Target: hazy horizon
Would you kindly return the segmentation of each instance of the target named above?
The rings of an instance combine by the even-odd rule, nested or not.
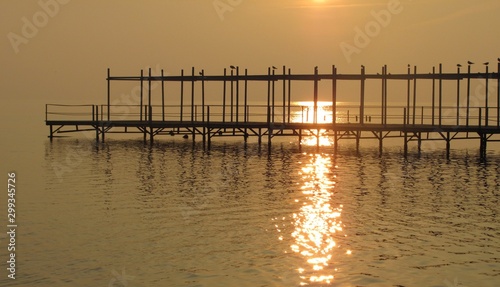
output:
[[[32,2],[4,1],[1,15],[4,24],[0,29],[4,37],[2,43],[2,87],[7,99],[16,98],[26,102],[42,98],[49,102],[100,102],[106,94],[106,69],[110,68],[113,75],[138,75],[143,68],[164,69],[166,74],[179,74],[182,68],[189,72],[191,68],[204,69],[207,74],[219,74],[231,65],[237,65],[253,74],[264,74],[270,66],[287,66],[295,73],[311,73],[316,65],[322,73],[329,73],[332,65],[337,65],[339,73],[358,73],[361,65],[365,65],[369,73],[379,72],[382,65],[387,64],[392,73],[404,73],[408,64],[417,65],[420,72],[429,72],[441,62],[445,71],[455,71],[457,63],[465,65],[468,60],[476,62],[472,70],[481,72],[485,69],[480,63],[490,61],[490,70],[496,70],[494,61],[499,55],[497,48],[500,40],[489,33],[490,29],[500,24],[497,15],[500,9],[500,3],[496,1],[411,1],[407,0],[367,1],[324,0],[266,1],[261,0],[153,1],[140,2],[98,1],[41,0]]]

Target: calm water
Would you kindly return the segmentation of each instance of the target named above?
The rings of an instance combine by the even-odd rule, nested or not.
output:
[[[137,140],[109,139],[107,143],[96,145],[89,139],[63,138],[49,142],[44,139],[33,142],[28,153],[13,146],[8,159],[18,173],[19,228],[18,233],[18,280],[8,282],[4,269],[0,286],[335,286],[499,286],[500,282],[500,154],[491,151],[487,161],[478,161],[477,149],[454,149],[448,161],[441,149],[412,155],[406,161],[401,155],[400,146],[388,147],[380,158],[377,149],[363,146],[358,154],[349,142],[344,143],[337,154],[325,147],[319,153],[313,148],[298,150],[296,144],[275,143],[270,156],[265,146],[261,149],[255,144],[216,142],[210,152],[204,152],[200,145],[165,138],[150,147]],[[2,262],[6,257],[6,249],[1,247]],[[5,242],[5,233],[0,239]]]

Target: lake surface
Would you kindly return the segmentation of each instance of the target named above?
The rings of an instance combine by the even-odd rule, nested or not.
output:
[[[343,142],[337,154],[330,148],[297,147],[296,143],[274,141],[271,153],[254,143],[214,141],[211,152],[204,151],[199,143],[161,138],[152,146],[137,139],[107,139],[107,143],[98,145],[86,138],[58,138],[51,143],[44,137],[11,148],[7,160],[18,175],[18,280],[7,280],[4,268],[0,286],[406,286],[498,286],[500,282],[500,153],[491,150],[486,161],[479,160],[477,147],[452,150],[449,160],[442,149],[428,150],[419,155],[414,152],[406,159],[402,156],[401,145],[387,146],[380,157],[377,149],[364,145],[357,153],[352,143]],[[2,262],[7,257],[6,250],[1,247]],[[0,238],[5,243],[5,232]]]

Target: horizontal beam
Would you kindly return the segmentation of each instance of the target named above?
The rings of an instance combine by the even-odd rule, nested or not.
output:
[[[177,82],[184,81],[188,82],[193,81],[245,81],[274,81],[289,80],[304,81],[327,80],[359,80],[368,79],[409,80],[420,79],[451,80],[474,79],[499,79],[499,73],[451,73],[435,74],[429,73],[427,74],[364,74],[320,74],[316,75],[312,74],[278,75],[220,75],[208,76],[210,75],[198,76],[187,75],[181,76],[146,76],[142,77],[138,76],[121,76],[108,77],[107,80],[116,81],[165,81],[167,82],[172,81]]]

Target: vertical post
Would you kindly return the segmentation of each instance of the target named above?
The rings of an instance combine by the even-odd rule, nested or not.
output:
[[[450,132],[447,132],[446,139],[446,153],[447,159],[449,159],[450,153],[450,146],[451,148],[450,143],[451,141],[450,136]]]
[[[140,121],[143,121],[143,70],[141,69],[140,86]]]
[[[239,66],[237,66],[236,69],[236,74],[237,78],[236,83],[236,113],[235,118],[236,116],[236,122],[239,122]]]
[[[407,106],[406,104],[407,117],[406,121],[409,125],[410,121],[410,110],[411,112],[410,105],[410,101],[411,93],[410,95],[411,83],[411,78],[410,80],[411,74],[411,67],[408,63],[407,74],[408,74],[407,87]]]
[[[152,124],[152,107],[153,106],[149,105],[149,123],[150,121],[149,125],[150,129],[149,128],[150,142],[152,144],[154,140],[154,134]]]
[[[318,67],[316,66],[314,70],[314,102],[313,119],[313,123],[316,124],[317,124],[318,109]]]
[[[480,106],[479,109],[478,124],[479,128],[481,128],[482,124],[482,109]]]
[[[480,157],[481,159],[485,159],[486,155],[487,142],[487,138],[486,134],[482,133],[479,134],[480,138]]]
[[[234,93],[234,85],[233,81],[234,71],[232,67],[231,70],[231,74],[230,91],[230,122],[233,122],[233,111]]]
[[[468,65],[467,80],[467,84],[466,103],[466,125],[468,128],[469,124],[469,118],[470,110],[469,112],[470,106],[470,87],[471,69],[471,64],[472,64],[469,60]]]
[[[382,74],[381,93],[381,124],[385,124],[385,85],[385,66],[383,66],[382,69]]]
[[[205,86],[204,81],[205,79],[204,74],[204,70],[202,69],[200,73],[201,73],[202,80],[201,78],[202,90],[202,122],[204,123],[203,126],[203,139],[202,137],[203,143],[204,148],[206,144],[207,129],[207,125],[205,125]]]
[[[191,88],[191,122],[194,122],[194,108],[195,102],[194,103],[195,88],[195,84],[194,86],[195,78],[194,80],[195,74],[195,69],[196,68],[192,67],[192,71]],[[194,136],[194,127],[193,129],[193,138]]]
[[[404,127],[403,130],[404,128],[403,134],[404,132],[404,156],[407,157],[408,149],[408,143],[406,127],[407,121],[407,109],[405,106],[403,114]]]
[[[210,150],[211,146],[211,138],[210,121],[210,106],[207,106],[207,129],[208,139],[207,137],[208,141],[208,150]]]
[[[272,72],[272,76],[273,74],[272,81],[272,104],[271,119],[274,124],[275,118],[275,76],[275,68],[273,65]]]
[[[248,120],[248,85],[247,81],[248,82],[247,78],[248,74],[248,70],[246,69],[245,68],[245,72],[244,89],[244,109],[245,107],[244,114],[244,122],[247,122]]]
[[[288,72],[289,77],[288,80],[288,123],[292,122],[291,121],[291,70],[289,67]]]
[[[110,121],[110,70],[108,67],[107,72],[107,120]]]
[[[425,124],[424,123],[424,106],[421,106],[421,125]]]
[[[337,70],[334,64],[332,67],[332,124],[336,124],[336,119],[337,103],[337,81],[336,76]]]
[[[363,65],[361,68],[361,84],[360,103],[360,113],[359,111],[360,117],[360,124],[364,124],[364,115],[365,97],[365,68]]]
[[[439,126],[443,125],[442,124],[442,65],[440,62],[439,67],[439,91],[438,95],[439,99],[439,117],[438,122],[439,120]]]
[[[413,125],[415,125],[416,115],[416,108],[417,90],[417,66],[414,66],[414,71],[413,88],[413,117],[412,121]]]
[[[201,73],[202,81],[201,79],[202,88],[202,122],[205,122],[205,88],[204,77],[204,71],[202,68]]]
[[[270,120],[271,112],[271,108],[269,105],[267,108],[268,111],[267,112],[268,131],[268,152],[272,151],[271,150],[271,145],[273,130],[271,126],[271,118]]]
[[[224,68],[224,72],[223,89],[223,98],[222,115],[222,122],[225,123],[226,111],[225,113],[226,105],[226,84],[227,68]]]
[[[103,123],[102,124],[103,119],[102,116],[104,108],[102,105],[101,110],[101,122],[99,124],[101,127],[101,131],[102,135],[101,138],[101,142],[104,143],[105,141],[105,127]]]
[[[497,61],[499,61],[497,65],[497,127],[500,127],[500,59]]]
[[[485,82],[486,88],[485,86],[486,91],[485,100],[485,126],[487,127],[489,123],[488,124],[489,116],[489,109],[488,105],[489,91],[489,67],[487,62],[486,65],[486,78]]]
[[[457,65],[457,103],[457,110],[456,112],[457,121],[456,123],[458,127],[460,124],[460,79],[460,69],[461,65]]]
[[[164,72],[162,68],[161,73],[162,81],[161,79],[162,85],[162,121],[165,121],[165,95],[164,90],[165,92],[164,85]]]
[[[184,100],[184,71],[185,70],[181,69],[181,79],[180,96],[180,121],[182,124],[183,120],[183,116]]]
[[[387,113],[388,107],[388,101],[387,97],[388,85],[387,77],[388,71],[387,65],[384,65],[385,70],[384,75],[384,88],[385,86],[384,93],[384,105],[385,109],[384,114],[385,118],[384,119],[384,124],[387,124],[387,120],[388,112]]]
[[[267,107],[269,108],[271,105],[271,69],[272,68],[268,67],[268,73],[267,90]],[[267,118],[269,124],[269,112]],[[270,111],[268,108],[268,112]]]
[[[432,124],[434,127],[435,121],[435,67],[433,67],[432,88],[432,98],[431,115]]]
[[[149,115],[149,121],[152,121],[152,117],[151,100],[151,68],[149,68],[148,75],[148,97]]]
[[[96,132],[96,143],[100,142],[99,141],[99,125],[98,121],[99,113],[98,107],[100,106],[96,105],[96,121],[97,121],[95,126]]]
[[[382,155],[383,149],[383,132],[379,132],[378,136],[379,142],[379,155]]]
[[[285,123],[286,123],[286,68],[287,67],[283,66],[283,77],[282,84],[283,82],[282,100],[282,122]]]

